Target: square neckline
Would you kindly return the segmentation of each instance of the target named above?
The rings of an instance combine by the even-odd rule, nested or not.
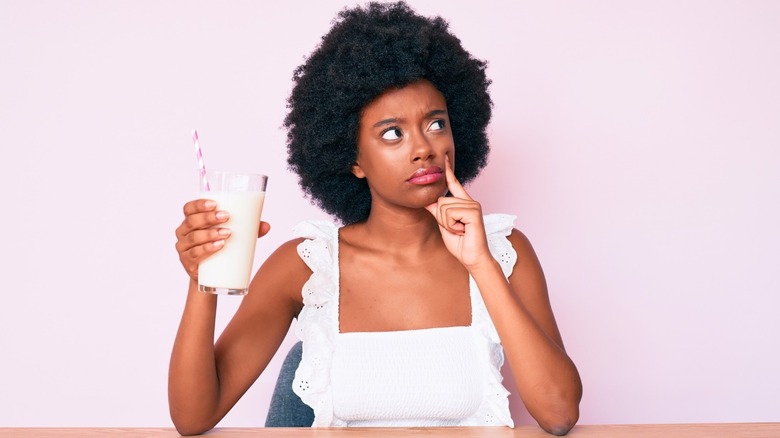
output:
[[[336,284],[335,292],[336,326],[336,333],[338,336],[356,334],[407,334],[412,335],[418,332],[428,332],[432,330],[449,329],[453,328],[457,329],[470,328],[474,328],[474,298],[473,294],[475,288],[472,276],[468,273],[469,305],[469,311],[470,323],[466,325],[441,326],[420,328],[395,330],[373,331],[357,331],[343,332],[341,329],[341,269],[340,262],[341,246],[340,242],[341,238],[341,231],[345,226],[335,227],[334,250],[334,268]]]

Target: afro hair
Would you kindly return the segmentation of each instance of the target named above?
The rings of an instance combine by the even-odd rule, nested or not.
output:
[[[401,87],[421,79],[429,80],[443,95],[446,101],[457,155],[456,177],[464,184],[475,178],[487,162],[489,147],[486,130],[491,117],[492,102],[488,92],[490,82],[485,73],[487,62],[476,59],[462,47],[460,40],[448,30],[448,23],[440,17],[428,18],[418,14],[403,2],[389,3],[372,2],[364,7],[359,6],[342,10],[319,45],[293,75],[294,86],[287,103],[288,110],[284,123],[287,133],[288,165],[297,175],[304,193],[325,211],[347,224],[363,221],[368,217],[371,206],[371,196],[367,182],[352,175],[351,168],[356,159],[359,122],[363,108],[387,90]]]

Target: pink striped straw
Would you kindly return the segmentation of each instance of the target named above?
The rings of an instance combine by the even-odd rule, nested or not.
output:
[[[210,187],[206,177],[206,171],[203,159],[201,148],[199,142],[197,130],[193,130],[193,141],[196,151],[196,156],[198,168],[204,187],[206,191],[210,191]]]

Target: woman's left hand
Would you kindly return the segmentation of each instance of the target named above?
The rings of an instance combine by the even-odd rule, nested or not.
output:
[[[469,270],[487,262],[493,263],[493,259],[488,248],[481,207],[479,203],[470,197],[455,176],[448,156],[445,158],[445,176],[449,192],[454,196],[450,197],[441,197],[434,203],[430,204],[425,208],[435,217],[445,244],[449,251]]]

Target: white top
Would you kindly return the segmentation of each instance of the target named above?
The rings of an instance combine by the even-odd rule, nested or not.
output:
[[[304,306],[297,319],[296,334],[303,342],[303,354],[293,382],[293,391],[315,412],[314,427],[359,426],[411,427],[452,426],[513,426],[508,404],[508,391],[504,388],[500,371],[504,358],[499,338],[474,280],[470,278],[472,321],[470,326],[436,328],[404,331],[340,333],[338,312],[339,294],[338,229],[334,224],[324,221],[306,221],[294,228],[296,236],[307,238],[298,247],[298,253],[313,273],[302,289]],[[484,220],[490,251],[502,267],[505,277],[510,275],[516,260],[516,254],[507,238],[514,224],[515,216],[493,214],[484,216]]]
[[[344,333],[337,335],[331,370],[331,381],[334,416],[346,422],[350,426],[388,425],[409,427],[416,426],[453,426],[476,412],[483,397],[484,375],[488,371],[479,357],[480,342],[474,338],[472,327],[448,327],[408,331]]]

